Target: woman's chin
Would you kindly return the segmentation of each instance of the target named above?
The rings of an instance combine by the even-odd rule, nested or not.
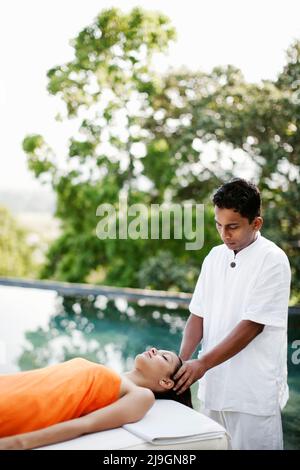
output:
[[[139,354],[135,357],[134,363],[137,368],[140,365],[138,364],[143,364],[145,363],[147,359],[143,353]]]

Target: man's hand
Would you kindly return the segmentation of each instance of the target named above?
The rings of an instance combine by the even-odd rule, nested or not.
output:
[[[193,360],[190,360],[183,363],[183,364],[174,377],[174,380],[177,382],[173,390],[177,392],[178,395],[184,392],[188,388],[197,380],[201,378],[205,374],[207,370],[204,363],[203,359],[197,359]]]

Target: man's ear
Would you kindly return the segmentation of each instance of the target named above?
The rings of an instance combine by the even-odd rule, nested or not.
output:
[[[255,230],[260,230],[263,224],[263,218],[259,216],[255,218],[254,222],[254,226]]]
[[[174,386],[174,381],[170,378],[164,378],[159,380],[159,385],[165,389],[166,390],[171,390]]]

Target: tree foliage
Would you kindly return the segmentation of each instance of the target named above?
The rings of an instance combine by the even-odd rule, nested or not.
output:
[[[0,218],[1,222],[0,233],[0,276],[31,276],[34,272],[33,251],[28,244],[26,231],[19,227],[17,223],[6,208],[0,206]]]
[[[77,134],[70,139],[68,155],[59,159],[40,135],[31,135],[24,138],[23,147],[28,156],[29,167],[39,179],[49,179],[57,195],[57,216],[62,220],[63,232],[50,248],[43,276],[72,281],[86,280],[101,267],[103,281],[117,285],[185,288],[192,291],[202,260],[211,247],[219,242],[214,228],[209,196],[215,188],[230,177],[245,175],[259,184],[264,202],[264,233],[286,251],[292,264],[294,293],[300,292],[299,221],[299,186],[300,46],[297,40],[289,49],[285,67],[275,81],[263,81],[257,84],[247,83],[240,70],[232,66],[214,68],[211,73],[193,72],[183,69],[161,74],[152,67],[153,54],[165,52],[176,34],[166,16],[135,8],[127,15],[116,9],[105,10],[73,40],[74,56],[72,61],[52,68],[48,73],[48,91],[65,102],[66,119],[75,119],[79,122]],[[181,203],[206,203],[205,246],[197,252],[185,251],[183,240],[99,240],[95,235],[97,206],[103,202],[117,205],[120,192],[127,193],[128,203],[161,204],[166,201]],[[164,261],[171,267],[162,274]]]

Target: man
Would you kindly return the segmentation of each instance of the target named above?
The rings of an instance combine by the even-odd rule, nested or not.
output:
[[[288,399],[287,374],[287,317],[291,275],[289,263],[286,255],[280,248],[259,234],[262,225],[260,193],[256,186],[242,179],[234,179],[219,188],[213,196],[216,226],[224,244],[214,247],[205,259],[189,308],[191,313],[185,327],[179,356],[185,361],[175,376],[177,393],[181,393],[199,378],[199,398],[204,404],[204,412],[225,427],[231,437],[231,449],[282,449],[283,445],[280,407],[284,407]],[[202,350],[197,359],[188,360],[202,339]]]

